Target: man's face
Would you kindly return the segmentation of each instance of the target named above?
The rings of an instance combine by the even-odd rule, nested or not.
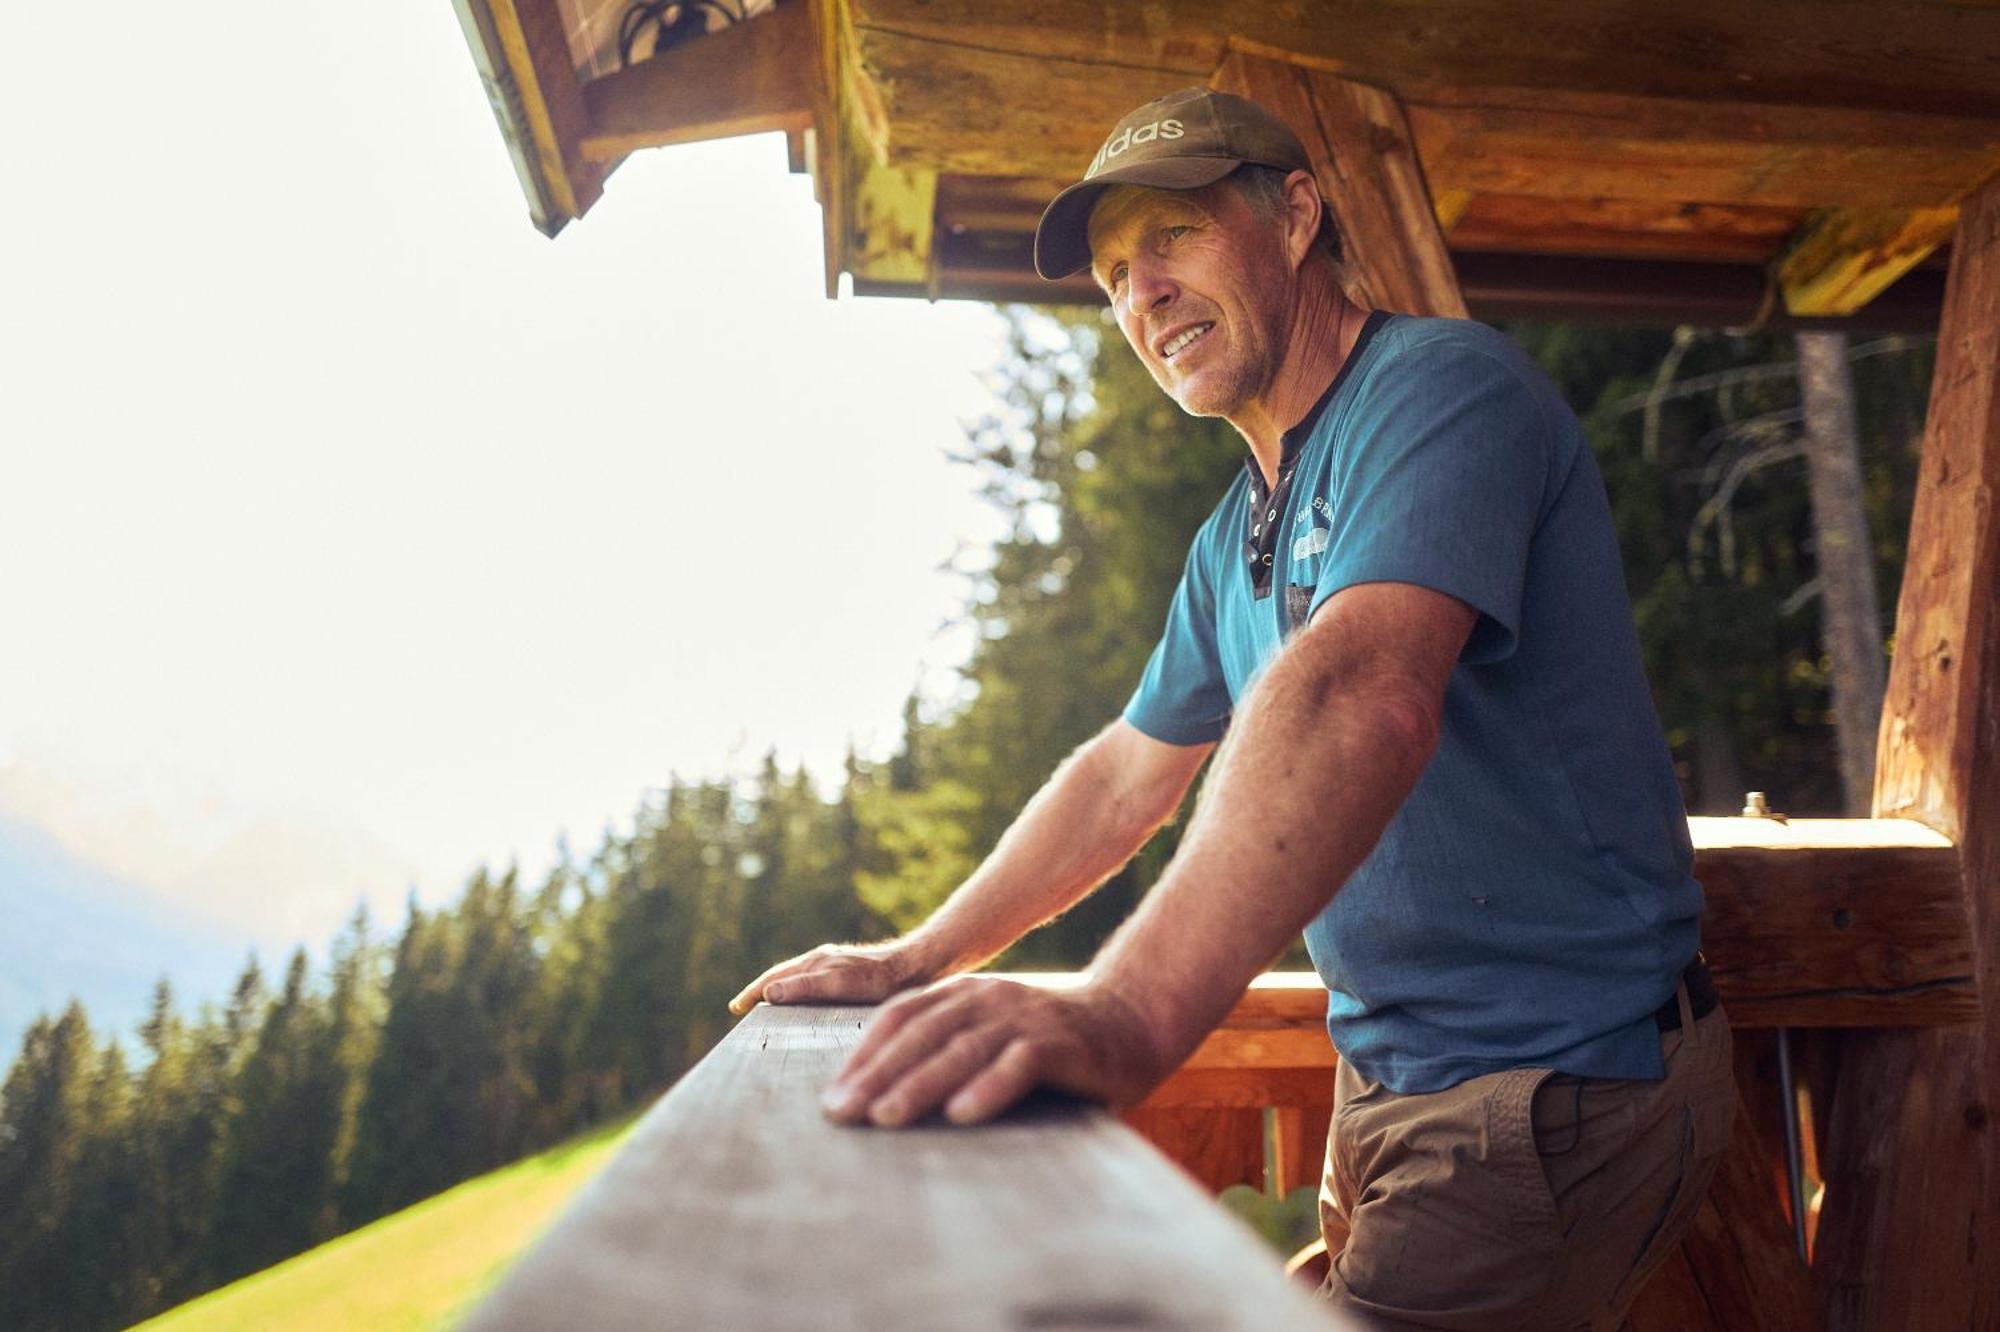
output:
[[[1231,417],[1267,390],[1283,356],[1294,273],[1286,255],[1280,222],[1258,218],[1233,187],[1223,184],[1196,191],[1171,191],[1129,186],[1114,187],[1098,201],[1088,221],[1093,276],[1106,292],[1124,336],[1162,389],[1191,415]]]

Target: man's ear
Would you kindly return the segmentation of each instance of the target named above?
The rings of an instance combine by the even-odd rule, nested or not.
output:
[[[1319,192],[1316,179],[1311,172],[1301,169],[1290,172],[1284,184],[1286,234],[1286,248],[1291,265],[1296,270],[1302,266],[1314,243],[1320,229],[1322,211],[1325,206]]]

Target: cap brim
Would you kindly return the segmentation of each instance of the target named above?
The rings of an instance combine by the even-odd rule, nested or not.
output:
[[[1050,281],[1063,279],[1089,266],[1091,259],[1087,230],[1089,217],[1100,195],[1107,189],[1122,184],[1168,189],[1196,189],[1216,182],[1241,165],[1243,158],[1199,156],[1161,159],[1114,168],[1065,188],[1050,201],[1039,221],[1034,240],[1034,263],[1039,276]]]

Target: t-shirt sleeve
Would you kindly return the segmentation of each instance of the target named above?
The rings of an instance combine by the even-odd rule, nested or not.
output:
[[[1382,368],[1357,406],[1345,453],[1323,478],[1325,510],[1332,523],[1308,614],[1346,587],[1372,582],[1402,582],[1453,595],[1480,613],[1461,660],[1485,664],[1507,658],[1516,646],[1529,545],[1543,509],[1555,443],[1542,404],[1517,371],[1492,353],[1451,342],[1411,347]]]
[[[1195,540],[1171,605],[1166,626],[1124,715],[1129,724],[1153,738],[1169,744],[1192,745],[1218,741],[1227,727],[1232,707],[1216,641],[1216,619],[1213,589],[1201,557],[1205,541]]]

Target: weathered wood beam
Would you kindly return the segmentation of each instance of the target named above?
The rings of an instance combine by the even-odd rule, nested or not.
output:
[[[1434,188],[1511,195],[1793,208],[1841,205],[1905,208],[1946,207],[2000,162],[2000,120],[1929,115],[1902,110],[1854,110],[1805,105],[1721,103],[1630,94],[1481,87],[1410,88],[1403,95]]]
[[[1363,305],[1406,313],[1464,318],[1467,312],[1402,108],[1392,94],[1327,73],[1235,51],[1221,65],[1212,81],[1214,87],[1250,98],[1287,121],[1306,146],[1323,197],[1331,204],[1340,230],[1351,285]]]
[[[1468,203],[1446,234],[1456,257],[1469,251],[1696,261],[1765,265],[1797,229],[1804,215],[1800,209],[1742,205],[1697,204],[1598,197],[1564,198],[1484,193],[1468,195]]]
[[[581,85],[587,124],[579,150],[588,161],[613,161],[638,149],[773,131],[797,134],[811,125],[817,96],[816,38],[806,5],[789,3]]]
[[[615,159],[586,160],[580,148],[589,120],[556,0],[483,0],[516,84],[541,174],[549,190],[554,213],[542,229],[551,235],[570,219],[582,216],[601,194],[604,180],[616,163]]]
[[[1795,316],[1845,316],[1861,308],[1950,239],[1958,221],[1956,207],[1911,210],[1883,208],[1824,210],[1811,217],[1792,241],[1777,273],[1786,309]]]
[[[1922,828],[1895,820],[1889,826],[1904,843],[1868,844],[1870,820],[1801,820],[1789,825],[1757,820],[1696,820],[1697,824],[1745,825],[1757,843],[1729,845],[1697,843],[1696,872],[1707,894],[1702,944],[1733,1023],[1742,1026],[1921,1026],[1965,1022],[1979,1012],[1972,947],[1959,897],[1960,852],[1941,838],[1926,839]]]
[[[889,282],[928,289],[934,270],[934,226],[937,179],[935,172],[885,165],[868,158],[851,159],[848,189],[847,249],[843,264],[857,282]]]
[[[1013,53],[1042,63],[1150,71],[1179,85],[1205,80],[1232,43],[1321,64],[1354,79],[1404,90],[1421,84],[1591,91],[1727,102],[1754,101],[1992,117],[2000,114],[2000,81],[1994,78],[1993,57],[2000,48],[2000,11],[1931,0],[1767,0],[1750,7],[1733,0],[1692,0],[1672,8],[1577,5],[1566,0],[1276,0],[1239,0],[1223,6],[1200,0],[1035,0],[999,8],[978,0],[854,0],[856,26],[866,43],[877,33],[949,48]]]
[[[2000,1013],[2000,177],[1962,201],[1942,322],[1879,748],[1875,802],[1878,812],[1918,819],[1957,841],[1962,859],[1962,907],[1968,922],[1982,1007],[1978,1020],[1958,1030],[1851,1035],[1841,1049],[1833,1115],[1821,1161],[1828,1184],[1815,1261],[1830,1328],[1938,1329],[2000,1326]]]
[[[1148,1104],[1122,1113],[1120,1119],[1183,1170],[1211,1196],[1238,1183],[1262,1189],[1265,1172],[1264,1114],[1262,1108],[1161,1108]]]
[[[819,1095],[857,1040],[867,1009],[758,1007],[646,1115],[604,1171],[461,1326],[472,1332],[579,1327],[595,1329],[844,1327],[1006,1330],[1094,1326],[1254,1329],[1350,1326],[1286,1282],[1272,1253],[1109,1115],[1076,1104],[1042,1100],[977,1130],[925,1125],[892,1133],[834,1126],[820,1112]]]
[[[1909,6],[1706,5],[1668,17],[1627,10],[1612,21],[1560,5],[1357,3],[1134,6],[1063,0],[998,12],[965,0],[857,0],[854,32],[863,74],[883,105],[893,160],[954,173],[1074,178],[1115,118],[1154,95],[1208,78],[1233,45],[1312,65],[1392,91],[1404,101],[1434,190],[1787,206],[1942,206],[1979,181],[2000,154],[2000,101],[1990,63],[2000,44],[2000,15]],[[1778,12],[1802,14],[1809,39],[1767,31]],[[1931,48],[1941,23],[1986,46]],[[1828,27],[1874,35],[1844,54]],[[1743,27],[1766,32],[1768,44],[1732,46]],[[1857,60],[1852,50],[1895,48],[1897,60]],[[1923,27],[1918,51],[1906,44],[1910,23]],[[1683,62],[1664,55],[1683,46],[1702,53]],[[1831,64],[1844,62],[1860,81],[1837,78]]]
[[[1746,1112],[1740,1109],[1735,1131],[1706,1197],[1679,1249],[1685,1267],[1670,1263],[1657,1274],[1637,1300],[1629,1321],[1634,1331],[1712,1329],[1716,1332],[1813,1332],[1819,1325],[1811,1278],[1768,1183],[1767,1169],[1773,1153]]]

